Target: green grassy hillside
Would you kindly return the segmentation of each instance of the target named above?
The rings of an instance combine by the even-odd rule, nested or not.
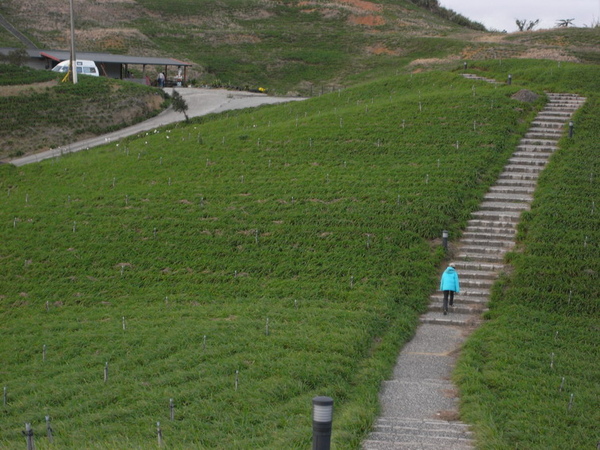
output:
[[[169,56],[195,63],[192,78],[199,84],[263,87],[278,93],[295,91],[305,95],[323,85],[342,85],[346,76],[375,67],[394,69],[417,57],[433,57],[459,53],[464,46],[464,37],[454,39],[435,39],[464,32],[469,25],[480,30],[484,27],[441,7],[435,2],[397,0],[391,1],[347,1],[317,2],[249,0],[230,0],[223,2],[177,0],[173,1],[138,0],[102,2],[82,1],[76,5],[77,50]],[[44,0],[44,8],[36,8],[29,2],[9,0],[1,11],[23,32],[43,48],[68,48],[69,10],[61,0]]]
[[[156,422],[160,422],[169,448],[305,448],[310,445],[311,397],[328,394],[336,400],[336,448],[356,448],[376,415],[379,384],[389,374],[400,346],[410,337],[436,283],[438,265],[444,256],[438,239],[443,228],[456,235],[502,167],[540,104],[530,105],[509,98],[519,87],[475,85],[456,74],[438,72],[394,77],[298,103],[211,116],[188,125],[161,130],[101,148],[19,168],[0,166],[1,209],[0,340],[0,385],[7,387],[7,403],[1,410],[0,445],[11,449],[21,445],[24,422],[31,422],[40,437],[45,415],[52,417],[56,445],[63,448],[142,448],[156,444]],[[175,403],[174,420],[170,420],[169,398]],[[50,447],[41,437],[37,448]]]
[[[456,377],[460,387],[463,419],[475,425],[481,449],[513,448],[566,449],[593,448],[599,440],[597,425],[600,420],[599,376],[600,344],[600,245],[600,231],[597,206],[600,193],[598,174],[600,170],[597,143],[600,126],[600,78],[597,66],[562,65],[527,61],[509,61],[501,69],[497,63],[480,63],[479,68],[489,76],[497,76],[510,70],[521,83],[554,91],[579,92],[589,99],[574,118],[575,132],[573,139],[563,138],[561,146],[540,178],[531,211],[524,214],[519,233],[519,250],[508,257],[512,270],[495,286],[486,323],[470,338],[462,354]]]

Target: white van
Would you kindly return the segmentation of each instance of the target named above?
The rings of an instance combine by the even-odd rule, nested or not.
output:
[[[99,72],[97,67],[94,61],[88,60],[76,60],[75,62],[76,70],[78,74],[82,74],[94,76],[99,76]],[[62,73],[67,73],[69,70],[70,60],[65,60],[56,65],[51,71]]]

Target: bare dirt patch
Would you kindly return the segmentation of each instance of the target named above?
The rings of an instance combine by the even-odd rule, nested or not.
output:
[[[337,0],[341,3],[349,4],[363,11],[379,12],[383,10],[383,6],[381,5],[366,1],[360,0]]]
[[[386,47],[382,45],[377,45],[375,46],[367,47],[366,51],[370,54],[379,55],[385,54],[384,55],[398,56],[402,55],[402,51],[400,50],[393,50]]]
[[[577,58],[569,54],[565,51],[561,49],[555,48],[532,48],[519,55],[519,58],[532,59],[546,59],[558,61],[573,62],[580,62]]]
[[[410,62],[408,66],[424,66],[428,67],[436,65],[441,65],[450,63],[461,59],[460,55],[452,55],[445,58],[429,58],[417,59]]]
[[[386,23],[385,19],[381,16],[375,15],[353,15],[347,20],[351,23],[355,25],[359,25],[372,27],[385,25]]]

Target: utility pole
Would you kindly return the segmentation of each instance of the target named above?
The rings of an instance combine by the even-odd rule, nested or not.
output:
[[[70,61],[70,67],[71,79],[74,85],[78,83],[76,65],[75,40],[74,19],[73,4],[73,0],[70,0],[70,20],[71,38]]]

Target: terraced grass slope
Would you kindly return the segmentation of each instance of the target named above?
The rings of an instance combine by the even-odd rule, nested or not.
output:
[[[189,125],[160,130],[102,148],[20,168],[0,166],[1,217],[0,332],[0,385],[7,387],[7,403],[1,408],[0,446],[11,448],[21,445],[24,423],[31,423],[43,449],[44,416],[51,417],[55,445],[70,448],[141,448],[157,443],[156,421],[160,423],[163,438],[170,448],[305,448],[310,444],[311,400],[315,395],[331,395],[336,401],[335,441],[338,448],[357,448],[376,416],[379,385],[393,367],[399,346],[409,339],[437,281],[437,266],[444,256],[439,241],[443,228],[457,235],[540,106],[511,99],[519,86],[475,86],[457,74],[437,72],[394,77],[298,103],[208,117]]]

